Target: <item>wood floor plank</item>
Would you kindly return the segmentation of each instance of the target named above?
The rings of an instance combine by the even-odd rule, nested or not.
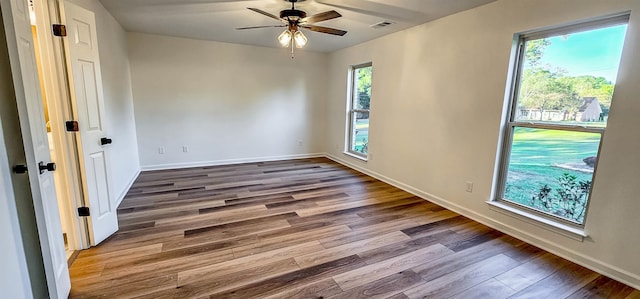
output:
[[[378,298],[386,298],[392,295],[403,291],[423,281],[418,274],[410,270],[405,270],[384,277],[358,286],[330,297],[331,299],[338,298],[348,299],[353,298],[369,298],[373,299]]]
[[[275,231],[272,233],[256,234],[260,241],[245,245],[233,248],[235,258],[251,255],[276,249],[295,245],[303,242],[316,240],[323,237],[352,231],[347,226],[341,225],[333,225],[331,226],[322,226],[312,229],[304,229],[307,227],[294,226],[289,229],[298,230],[298,232],[287,234],[281,234],[282,231]]]
[[[635,290],[630,294],[626,297],[624,298],[627,299],[640,299],[640,290],[636,290],[638,289]]]
[[[72,286],[70,298],[401,298],[431,297],[486,298],[524,297],[529,298],[613,298],[640,299],[639,291],[600,275],[402,190],[324,158],[301,159],[141,172],[118,209],[119,231],[99,245],[81,252],[70,267]]]
[[[495,279],[490,279],[469,289],[449,298],[454,299],[482,299],[486,298],[497,299],[502,299],[507,298],[515,293],[516,291],[505,284]]]
[[[315,265],[324,263],[334,259],[340,258],[381,247],[387,245],[411,239],[409,237],[401,232],[393,232],[387,234],[363,240],[325,249],[324,250],[296,257],[295,260],[301,268],[309,267]]]
[[[539,257],[502,274],[495,277],[495,279],[507,285],[511,288],[517,291],[524,289],[537,282],[547,277],[570,263],[570,262],[557,256],[547,253]]]
[[[414,267],[421,264],[452,254],[454,252],[439,244],[437,244],[393,258],[376,263],[345,273],[332,277],[343,290],[348,290],[370,282]]]
[[[509,298],[545,298],[556,297],[565,298],[583,287],[597,278],[599,274],[578,265],[571,263],[563,267],[563,271],[558,271],[542,280],[520,291]]]
[[[143,263],[137,266],[125,267],[120,267],[106,271],[102,270],[100,277],[84,277],[74,280],[74,286],[98,285],[102,283],[108,283],[115,286],[123,284],[127,284],[160,276],[174,274],[188,269],[192,269],[222,262],[233,258],[233,254],[231,250],[223,250],[182,258],[157,261],[153,263]]]
[[[346,272],[350,270],[359,268],[366,265],[365,261],[356,255],[345,257],[290,273],[256,283],[247,285],[229,292],[219,293],[211,298],[260,298],[264,296],[280,292],[286,288],[295,287],[308,284],[309,282],[322,280],[338,274]]]
[[[509,249],[511,245],[504,239],[508,239],[511,237],[502,237],[479,245],[474,248],[470,248],[445,257],[413,268],[413,270],[419,274],[428,282],[454,272],[471,266],[476,263],[496,256]]]
[[[324,249],[317,240],[297,245],[278,249],[231,260],[213,265],[186,270],[178,273],[178,284],[183,285],[226,275],[242,269],[247,269],[278,260],[292,258],[301,255],[322,250]]]
[[[608,278],[604,276],[600,276],[588,284],[574,293],[567,297],[568,299],[591,298],[600,298],[623,299],[631,295],[634,289],[624,284]]]
[[[286,290],[282,292],[271,295],[263,298],[264,299],[298,298],[302,299],[307,298],[312,299],[325,298],[329,298],[334,295],[342,293],[342,289],[338,285],[333,279],[325,279],[309,284]]]
[[[298,270],[298,266],[293,258],[289,258],[280,260],[270,263],[246,269],[237,268],[238,271],[233,272],[226,275],[221,275],[193,283],[179,284],[178,288],[170,293],[173,297],[182,298],[190,298],[208,296],[240,287],[244,285],[255,283],[265,279],[275,277]],[[163,295],[169,295],[165,291]]]
[[[519,265],[518,262],[504,255],[500,254],[495,256],[463,268],[433,280],[429,280],[425,283],[417,286],[403,293],[410,298],[447,298],[463,292],[468,289],[484,282]]]

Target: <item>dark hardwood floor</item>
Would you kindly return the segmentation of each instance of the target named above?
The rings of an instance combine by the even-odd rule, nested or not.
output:
[[[72,298],[377,298],[640,298],[639,291],[513,238],[384,183],[323,158],[147,172],[142,173],[119,208],[120,230],[101,245],[81,252],[71,267]]]

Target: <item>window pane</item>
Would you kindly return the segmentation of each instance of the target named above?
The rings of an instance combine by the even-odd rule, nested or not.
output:
[[[352,134],[351,151],[367,155],[368,151],[368,139],[369,127],[369,112],[352,112],[352,118],[353,122],[352,126],[353,130]]]
[[[593,179],[593,172],[601,136],[597,133],[591,133],[516,127],[514,131],[504,193],[504,198],[540,211],[552,214],[577,223],[582,223],[591,183]]]
[[[526,41],[524,57],[522,65],[517,105],[514,117],[516,121],[561,123],[605,127],[616,80],[627,24],[570,34]]]
[[[369,67],[358,68],[354,70],[354,88],[353,105],[353,109],[360,110],[369,110],[370,108],[371,85],[372,71],[372,66],[367,66]]]

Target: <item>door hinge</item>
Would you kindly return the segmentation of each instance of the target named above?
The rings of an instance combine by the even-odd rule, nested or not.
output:
[[[62,24],[53,24],[52,27],[54,36],[62,37],[66,37],[67,35],[67,33],[66,26]]]
[[[65,123],[66,131],[69,132],[78,132],[79,130],[79,125],[78,121],[66,121]]]
[[[85,217],[90,216],[90,211],[88,207],[79,207],[78,210],[78,216],[83,217]]]

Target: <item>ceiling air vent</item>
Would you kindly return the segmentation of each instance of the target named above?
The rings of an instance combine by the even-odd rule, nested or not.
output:
[[[369,26],[369,27],[374,29],[378,29],[389,26],[395,23],[391,22],[392,21],[382,21],[380,22],[379,22]]]

